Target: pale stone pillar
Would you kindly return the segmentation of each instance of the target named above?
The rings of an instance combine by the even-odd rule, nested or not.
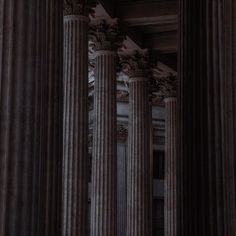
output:
[[[91,38],[95,45],[96,54],[95,63],[95,79],[94,102],[94,125],[93,148],[92,173],[91,204],[91,236],[115,236],[117,233],[116,225],[117,226],[117,174],[116,170],[117,166],[117,124],[116,120],[117,116],[116,109],[116,91],[117,43],[122,42],[120,41],[117,29],[117,22],[114,20],[109,21],[101,21],[95,24],[91,28]]]
[[[129,75],[129,118],[128,141],[127,173],[127,229],[126,236],[150,236],[150,220],[151,215],[150,206],[150,189],[150,136],[149,95],[148,97],[149,89],[148,90],[149,82],[146,76],[147,62],[144,54],[135,53],[129,57],[126,62],[124,57],[122,58],[124,71]]]
[[[89,209],[88,202],[88,165],[89,161],[88,150],[88,25],[89,21],[88,14],[89,6],[86,1],[81,1],[77,3],[75,0],[64,1],[64,88],[64,144],[63,181],[63,236],[88,236],[88,213]]]
[[[2,0],[0,4],[0,130],[0,230],[0,236],[28,236],[37,235],[42,236],[49,235],[53,236],[60,235],[61,215],[61,161],[62,134],[60,130],[62,126],[62,103],[60,99],[62,95],[62,52],[63,48],[62,41],[62,5],[60,1],[50,0],[46,2],[40,0],[30,1],[23,0],[19,1],[8,1]]]
[[[165,236],[177,236],[177,191],[177,181],[176,177],[177,171],[177,147],[176,143],[177,127],[176,128],[177,122],[176,112],[177,108],[177,98],[175,97],[164,98],[166,112],[165,129],[165,195],[164,193],[165,201],[164,213],[165,215]]]

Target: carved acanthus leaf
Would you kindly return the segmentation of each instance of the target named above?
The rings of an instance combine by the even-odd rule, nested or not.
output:
[[[120,27],[119,23],[117,19],[111,19],[107,20],[105,19],[101,19],[91,23],[90,28],[89,37],[90,41],[89,44],[95,51],[106,50],[113,50],[115,51],[122,46],[124,39],[125,41],[125,36],[121,30]]]
[[[131,79],[142,77],[148,77],[149,75],[149,59],[147,50],[142,50],[144,51],[135,51],[130,54],[120,54],[120,62],[123,72],[129,76],[129,78],[133,78]]]
[[[156,92],[155,93],[156,98],[160,100],[160,101],[166,99],[164,98],[176,97],[177,95],[177,76],[175,75],[168,75],[170,76],[166,77],[155,78],[156,83],[155,88]]]

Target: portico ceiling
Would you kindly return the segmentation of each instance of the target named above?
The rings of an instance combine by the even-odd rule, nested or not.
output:
[[[112,17],[119,18],[126,32],[128,37],[137,45],[142,48],[147,48],[155,52],[159,55],[159,59],[164,63],[176,70],[177,50],[177,0],[112,0],[101,0],[100,2],[102,6],[108,14]],[[97,10],[97,14],[99,14],[99,10]]]
[[[121,24],[122,28],[126,35],[127,40],[125,42],[125,50],[134,49],[142,49],[147,48],[156,59],[156,69],[154,68],[153,72],[158,71],[158,73],[154,73],[154,78],[163,77],[168,77],[169,75],[176,76],[177,74],[177,0],[153,0],[155,1],[147,0],[100,0],[95,10],[95,15],[91,20],[98,18],[118,18]],[[119,74],[117,77],[118,100],[128,100],[128,94],[125,77]],[[91,71],[90,78],[90,91],[92,96],[93,88],[93,82],[94,80],[93,71]],[[155,95],[156,88],[154,86],[153,91]]]

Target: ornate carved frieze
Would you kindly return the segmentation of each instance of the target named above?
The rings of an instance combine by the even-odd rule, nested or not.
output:
[[[90,39],[89,46],[96,51],[106,50],[110,50],[117,51],[118,48],[122,47],[123,41],[125,40],[125,36],[121,30],[119,23],[117,19],[101,19],[93,21],[92,21],[90,25],[89,38]]]
[[[91,0],[64,0],[64,15],[82,15],[86,16],[92,14],[93,16],[94,12],[94,8],[96,7],[97,3],[97,1]]]
[[[119,54],[120,58],[120,63],[124,73],[128,75],[130,79],[147,78],[148,78],[150,73],[149,68],[149,61],[148,52],[147,50],[143,50],[141,51],[134,51],[128,54],[122,53]]]

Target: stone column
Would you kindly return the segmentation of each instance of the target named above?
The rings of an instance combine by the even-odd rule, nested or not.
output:
[[[44,137],[42,137],[42,144],[45,151],[41,153],[42,157],[40,165],[41,170],[40,179],[40,186],[41,188],[40,193],[45,194],[40,200],[40,210],[42,213],[40,215],[42,222],[40,223],[39,234],[43,236],[57,236],[61,234],[62,230],[62,178],[63,140],[63,67],[62,69],[63,61],[63,2],[60,0],[51,0],[46,3],[47,7],[42,14],[45,18],[46,38],[46,60],[45,58],[46,67],[47,89],[43,88],[44,90],[43,100],[44,112],[41,113],[40,120],[46,122]]]
[[[148,95],[149,91],[148,87],[149,83],[146,73],[147,65],[145,54],[135,53],[125,60],[123,56],[122,63],[124,70],[129,76],[129,118],[128,141],[127,173],[127,229],[126,236],[150,236],[150,220],[151,215],[150,208],[150,152],[150,140],[149,99]]]
[[[165,195],[164,193],[165,201],[165,206],[164,210],[165,218],[165,236],[177,236],[177,183],[176,174],[177,174],[176,170],[177,166],[177,147],[176,143],[177,127],[177,119],[176,115],[177,105],[177,101],[176,97],[169,97],[164,99],[166,112],[165,129]]]
[[[94,23],[91,27],[91,40],[93,40],[96,52],[95,65],[95,79],[94,102],[94,125],[93,148],[92,173],[91,206],[91,236],[115,236],[117,232],[116,226],[117,224],[117,201],[117,185],[116,170],[117,166],[116,162],[117,154],[117,143],[116,100],[116,90],[117,44],[122,41],[119,36],[116,20],[110,20],[110,22],[104,20],[99,22]]]
[[[126,219],[127,197],[127,145],[127,140],[128,130],[122,125],[118,127],[118,131],[117,138],[118,136],[117,150],[117,236],[124,236],[126,233],[126,225],[127,221]]]
[[[88,184],[89,180],[88,175],[88,166],[89,162],[88,151],[88,26],[89,20],[88,15],[90,7],[86,1],[64,0],[64,142],[64,154],[63,171],[63,236],[88,236]]]
[[[164,187],[165,191],[164,196],[164,226],[165,236],[177,236],[177,93],[177,76],[171,75],[167,77],[157,77],[156,79],[158,87],[158,98],[160,101],[164,100],[165,106],[166,115],[165,120],[165,172]]]
[[[51,0],[46,3],[40,0],[30,1],[23,0],[19,1],[8,1],[2,0],[0,6],[0,133],[0,236],[32,236],[59,235],[61,214],[60,210],[61,200],[60,194],[61,180],[61,158],[60,151],[62,136],[60,130],[62,126],[62,114],[61,103],[62,73],[61,69],[62,63],[62,24],[60,25],[62,14],[62,7],[61,2]]]
[[[224,87],[224,130],[224,157],[223,161],[224,175],[224,198],[225,214],[224,223],[225,221],[224,234],[226,236],[236,236],[236,157],[236,92],[235,90],[236,86],[236,82],[235,78],[236,74],[236,29],[236,5],[234,0],[225,0],[224,3],[224,19],[225,27],[224,25],[225,33],[224,37],[225,43],[225,62]]]
[[[152,98],[151,96],[152,94],[150,90],[151,90],[151,86],[149,86],[149,130],[150,128],[149,137],[150,137],[149,142],[149,150],[150,148],[149,155],[150,162],[149,164],[150,168],[149,175],[150,181],[149,179],[150,186],[149,184],[150,190],[150,200],[149,204],[150,212],[150,219],[149,223],[150,225],[149,227],[150,233],[148,234],[152,235],[153,229],[153,201],[154,197],[153,184],[153,133],[152,116],[152,107],[153,103],[152,102]]]
[[[222,24],[223,6],[221,0],[201,0],[197,1],[187,0],[180,1],[179,48],[179,66],[178,70],[179,74],[179,99],[180,107],[179,114],[180,128],[178,132],[178,139],[179,155],[177,161],[179,165],[178,176],[178,183],[179,195],[178,205],[180,210],[178,214],[179,223],[178,233],[183,236],[187,235],[196,236],[219,236],[224,235],[223,174],[223,148],[224,144],[223,135],[223,111],[222,107],[223,95],[223,56],[223,31]]]

